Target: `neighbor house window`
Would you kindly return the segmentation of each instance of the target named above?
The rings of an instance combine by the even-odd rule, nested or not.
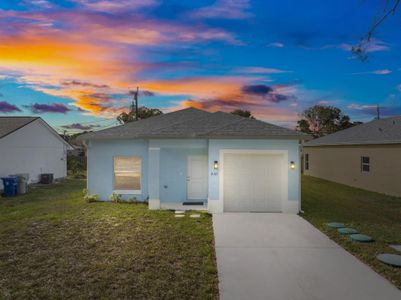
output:
[[[361,171],[364,172],[369,172],[370,170],[370,157],[364,156],[362,156],[361,159]]]
[[[305,155],[305,170],[309,170],[309,155],[307,152]]]
[[[124,194],[124,191],[130,191],[141,192],[141,158],[136,156],[115,156],[114,159],[114,190]]]

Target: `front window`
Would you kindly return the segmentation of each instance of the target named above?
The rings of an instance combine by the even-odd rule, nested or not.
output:
[[[136,192],[141,192],[141,158],[136,156],[115,156],[114,159],[114,190],[121,193],[125,191]]]
[[[364,172],[370,172],[370,157],[364,156],[362,156],[361,159],[361,171]]]

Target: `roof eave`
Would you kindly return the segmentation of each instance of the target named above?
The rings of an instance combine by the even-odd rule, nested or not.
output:
[[[95,136],[81,137],[76,138],[78,141],[99,140],[115,140],[138,139],[270,139],[293,140],[307,140],[311,137],[299,135],[267,135],[263,136],[259,135],[224,135],[220,136],[212,135],[146,135],[124,136],[105,136],[93,135]]]
[[[357,143],[353,142],[349,143],[337,143],[317,144],[307,144],[309,143],[304,144],[304,147],[322,147],[341,146],[360,146],[379,145],[395,145],[400,144],[401,146],[401,141],[388,141],[386,142],[371,142],[361,143],[363,142]]]

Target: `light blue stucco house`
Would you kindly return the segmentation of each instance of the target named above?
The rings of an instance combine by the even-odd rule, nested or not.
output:
[[[222,112],[212,113],[196,109],[190,108],[87,134],[80,137],[86,143],[88,158],[88,190],[90,194],[98,194],[102,200],[108,200],[112,193],[121,194],[124,199],[135,197],[141,201],[149,201],[149,209],[206,208],[212,213],[228,212],[245,212],[254,211],[296,213],[300,210],[300,164],[299,141],[305,139],[306,135],[267,123]]]

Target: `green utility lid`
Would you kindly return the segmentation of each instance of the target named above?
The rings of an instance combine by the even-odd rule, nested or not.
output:
[[[340,234],[345,235],[353,234],[357,234],[359,232],[355,229],[351,228],[339,228],[338,231]]]
[[[396,267],[401,267],[401,255],[393,254],[379,254],[378,256],[377,254],[377,259],[382,262],[389,265]]]
[[[346,226],[342,223],[334,222],[330,222],[332,223],[327,223],[326,225],[331,228],[342,228]]]
[[[361,234],[351,234],[350,236],[351,240],[359,242],[373,242],[373,238],[367,235]]]

